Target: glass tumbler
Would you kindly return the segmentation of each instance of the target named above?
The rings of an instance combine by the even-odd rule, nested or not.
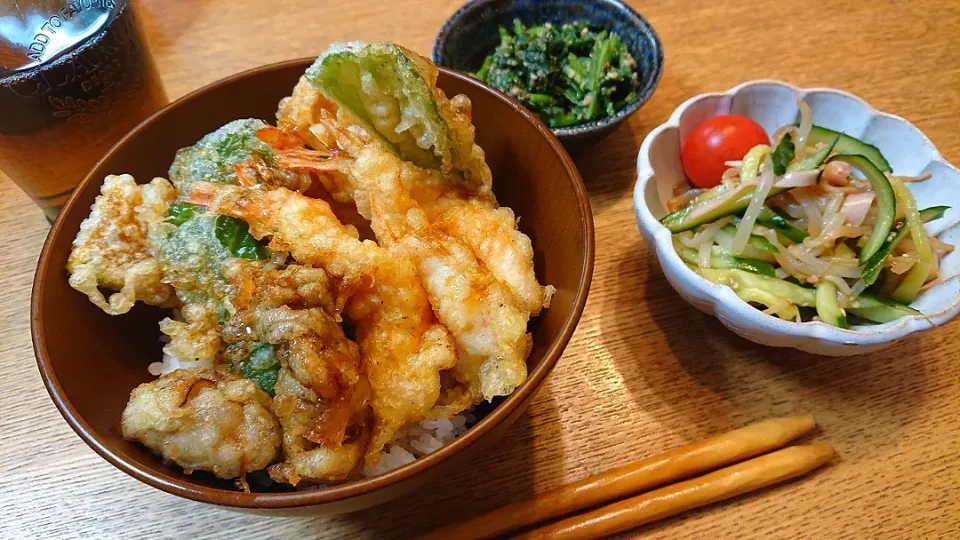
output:
[[[5,0],[0,7],[0,169],[38,204],[51,222],[72,191],[88,171],[115,142],[141,121],[167,103],[167,98],[131,3],[125,0]]]

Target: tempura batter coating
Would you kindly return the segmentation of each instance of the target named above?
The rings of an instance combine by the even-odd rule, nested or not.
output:
[[[435,174],[402,161],[357,126],[348,129],[324,119],[318,133],[353,160],[345,171],[348,182],[340,190],[356,201],[358,210],[369,219],[380,244],[395,255],[416,261],[422,281],[440,321],[452,332],[460,346],[460,360],[452,371],[457,380],[470,388],[455,401],[465,409],[481,400],[509,394],[526,379],[526,356],[530,349],[525,325],[531,314],[538,313],[549,297],[547,289],[539,285],[533,271],[533,254],[529,239],[517,230],[510,209],[497,210],[493,198],[477,195],[473,202],[453,196],[458,188],[453,182],[438,180]],[[438,203],[428,197],[450,192],[447,205],[439,214],[464,209],[472,210],[463,218],[448,216],[445,220],[456,235],[448,233],[430,223],[422,207],[411,195],[415,189],[433,209]],[[487,232],[498,233],[497,237],[485,238]],[[490,261],[490,265],[481,264],[478,259]],[[479,223],[469,223],[471,217],[478,219]],[[444,410],[454,410],[451,403]]]
[[[212,367],[223,346],[220,334],[216,313],[202,304],[185,304],[181,310],[183,321],[165,318],[159,322],[160,331],[171,339],[164,347],[164,353],[176,359],[181,363],[193,362],[197,364],[190,367]]]
[[[229,281],[231,288],[230,304],[234,311],[251,310],[258,306],[269,307],[277,307],[291,305],[307,308],[318,307],[331,316],[337,317],[341,311],[347,292],[339,289],[322,268],[313,268],[292,264],[282,269],[266,268],[261,263],[235,258],[223,263],[222,270],[223,274]]]
[[[181,369],[139,386],[132,393],[122,417],[122,433],[125,438],[140,442],[167,460],[176,463],[188,474],[195,470],[208,471],[223,479],[239,478],[247,473],[265,468],[277,458],[280,445],[280,427],[270,411],[271,399],[251,381],[210,369]]]
[[[319,396],[296,379],[287,368],[280,371],[276,388],[276,396],[273,402],[273,410],[282,425],[282,443],[285,461],[271,466],[268,471],[274,481],[287,483],[296,486],[302,483],[322,483],[339,481],[349,477],[358,467],[363,457],[369,433],[363,430],[351,434],[350,441],[342,440],[337,444],[327,444],[313,432],[322,422],[331,409],[321,405]],[[348,403],[348,408],[362,411],[369,397],[369,389],[361,386],[350,398],[355,401]]]
[[[198,183],[193,186],[190,201],[207,207],[208,211],[241,218],[249,223],[251,233],[258,238],[270,236],[270,249],[289,252],[298,262],[324,268],[330,275],[356,287],[357,292],[348,303],[347,312],[357,324],[357,334],[366,373],[373,390],[374,429],[364,460],[369,464],[375,464],[382,448],[404,424],[424,420],[440,393],[440,371],[451,368],[456,361],[455,354],[437,354],[436,339],[424,339],[435,323],[433,312],[415,266],[408,258],[394,256],[372,242],[357,240],[355,231],[339,223],[327,203],[283,189],[267,191],[216,184]],[[415,401],[394,396],[416,396]],[[446,330],[437,329],[430,335],[438,335]]]
[[[554,290],[553,286],[541,286],[536,277],[534,266],[534,255],[531,239],[517,229],[517,220],[511,208],[499,207],[487,200],[476,198],[471,199],[453,191],[441,199],[424,204],[424,210],[428,213],[429,219],[436,227],[464,243],[492,274],[499,281],[511,291],[519,307],[532,316],[537,316],[544,307],[548,307]]]
[[[296,126],[302,126],[307,127],[317,122],[320,118],[324,111],[336,112],[336,105],[328,99],[302,75],[293,90],[291,96],[285,98],[280,101],[277,114],[278,121],[281,125],[285,123]]]
[[[247,339],[275,345],[282,367],[277,379],[273,409],[283,428],[284,463],[271,467],[271,475],[276,479],[295,485],[301,481],[313,483],[340,481],[357,466],[363,454],[364,445],[358,445],[358,438],[365,442],[369,432],[370,402],[369,384],[360,370],[360,353],[357,345],[344,336],[342,329],[330,314],[319,308],[293,309],[288,306],[271,307],[260,305],[249,311],[240,312],[226,324],[223,331],[226,339]]]
[[[526,326],[529,315],[518,308],[509,291],[493,277],[489,271],[479,263],[470,250],[455,238],[432,227],[421,208],[410,196],[400,180],[404,168],[410,166],[374,143],[366,145],[359,151],[351,171],[351,178],[356,182],[359,191],[370,198],[372,226],[380,243],[416,261],[421,278],[437,316],[455,337],[460,348],[461,361],[452,369],[456,379],[473,387],[477,401],[509,394],[526,379],[526,355],[529,349]],[[464,356],[476,357],[472,361]]]
[[[109,314],[116,315],[128,312],[137,300],[153,305],[168,306],[176,304],[173,289],[162,281],[163,273],[147,246],[147,238],[150,225],[163,219],[168,204],[176,198],[176,192],[166,180],[158,178],[146,185],[138,186],[131,175],[107,176],[89,216],[82,222],[67,264],[67,269],[70,273],[69,284],[75,289],[87,295],[92,302]],[[106,300],[98,288],[120,291]]]
[[[517,221],[511,209],[499,207],[492,191],[492,179],[481,148],[474,143],[471,102],[465,96],[459,95],[447,100],[440,90],[435,88],[436,72],[428,67],[418,66],[421,75],[434,89],[438,115],[446,127],[444,131],[459,142],[453,146],[471,151],[461,151],[459,155],[469,156],[462,166],[471,172],[472,182],[460,182],[441,173],[406,164],[402,180],[411,197],[419,203],[433,224],[464,243],[501,283],[510,289],[521,309],[534,316],[547,306],[554,291],[552,287],[539,285],[534,270],[532,245],[529,238],[517,229]],[[321,92],[306,87],[310,82],[302,77],[288,102],[297,102],[299,109],[308,109],[310,114],[293,115],[281,108],[279,115],[285,122],[310,131],[329,152],[342,152],[355,157],[363,147],[379,142],[364,127],[349,124],[353,117],[335,114],[335,107]],[[339,174],[322,171],[325,186],[338,201],[355,201],[361,213],[369,217],[367,195],[357,192],[355,182],[349,178],[349,167],[342,167]],[[307,170],[316,170],[321,164],[306,159],[288,160],[285,165]],[[277,160],[284,162],[284,154],[281,150]]]

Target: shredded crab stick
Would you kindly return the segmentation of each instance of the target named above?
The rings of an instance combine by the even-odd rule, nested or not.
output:
[[[812,124],[812,110],[801,100],[799,126],[784,126],[775,132],[771,145],[756,144],[738,160],[725,159],[726,168],[713,188],[680,194],[666,205],[674,211],[660,221],[674,233],[674,246],[680,257],[706,279],[731,287],[740,298],[774,316],[797,322],[816,320],[841,328],[864,322],[883,323],[919,313],[907,306],[938,278],[939,259],[954,247],[928,235],[922,224],[942,217],[948,208],[940,206],[919,210],[906,182],[924,181],[929,175],[914,178],[893,176],[890,165],[877,148],[855,138]],[[682,159],[718,160],[689,155],[685,145]],[[708,179],[699,178],[691,181],[701,187]]]

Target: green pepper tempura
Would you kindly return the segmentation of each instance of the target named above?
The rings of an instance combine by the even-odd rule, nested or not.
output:
[[[512,32],[500,27],[501,42],[475,75],[480,79],[511,95],[534,111],[552,127],[570,126],[587,122],[606,116],[611,116],[634,100],[639,86],[636,61],[616,33],[600,30],[582,21],[577,21],[558,26],[547,23],[541,26],[526,27],[518,20],[514,20]]]

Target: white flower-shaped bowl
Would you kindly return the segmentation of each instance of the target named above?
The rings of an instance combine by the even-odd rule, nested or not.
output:
[[[814,123],[858,138],[878,147],[898,175],[932,174],[928,181],[908,184],[920,208],[937,205],[951,206],[944,217],[927,225],[928,232],[956,246],[960,241],[960,170],[945,161],[928,138],[905,119],[875,110],[860,98],[842,91],[825,88],[800,89],[779,81],[759,80],[742,84],[726,92],[700,95],[688,100],[677,108],[667,122],[654,129],[642,142],[637,161],[638,178],[634,192],[634,211],[643,237],[652,248],[668,281],[684,299],[702,311],[717,317],[722,324],[740,336],[760,344],[779,347],[791,347],[816,354],[840,356],[870,352],[890,345],[913,333],[944,324],[960,312],[960,249],[941,260],[941,283],[928,289],[911,305],[924,316],[909,316],[886,324],[857,326],[841,329],[816,321],[799,323],[787,321],[766,314],[740,299],[733,290],[702,278],[684,264],[673,248],[671,232],[658,221],[666,215],[664,199],[678,183],[687,182],[680,160],[680,149],[687,135],[707,118],[722,114],[739,114],[753,119],[770,134],[783,125],[796,122],[798,118],[797,99],[802,98],[812,107]]]

